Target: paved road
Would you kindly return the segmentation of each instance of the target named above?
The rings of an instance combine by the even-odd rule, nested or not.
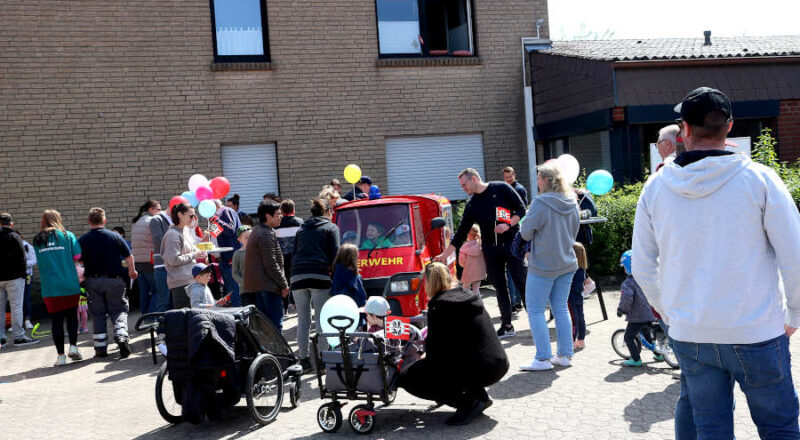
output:
[[[643,354],[648,367],[639,369],[623,369],[609,342],[611,333],[625,324],[617,317],[602,322],[597,300],[593,297],[586,303],[586,316],[589,327],[586,349],[576,354],[573,367],[526,374],[516,368],[532,359],[534,351],[524,311],[516,320],[517,336],[504,342],[513,367],[504,379],[488,391],[495,403],[485,414],[466,427],[450,428],[443,422],[453,411],[445,407],[428,412],[430,402],[417,400],[401,390],[393,406],[378,410],[377,426],[371,438],[411,439],[455,439],[474,438],[497,439],[665,439],[673,437],[673,410],[680,384],[664,363],[653,363],[651,354]],[[24,348],[4,347],[0,352],[0,439],[124,439],[155,440],[180,438],[203,439],[331,439],[356,436],[346,424],[337,434],[322,434],[314,418],[320,401],[314,376],[305,376],[302,403],[297,409],[283,411],[274,423],[263,428],[252,422],[242,402],[230,412],[225,421],[170,426],[161,419],[154,404],[154,385],[157,368],[145,351],[148,342],[146,335],[138,334],[133,339],[134,354],[128,360],[118,361],[115,349],[110,360],[89,360],[57,369],[50,366],[55,361],[55,351],[48,340],[36,346]],[[743,396],[737,392],[736,431],[740,439],[758,438]],[[484,290],[485,303],[496,322],[500,320],[492,290]],[[84,356],[92,356],[91,340],[83,334],[79,345]],[[608,310],[615,310],[619,292],[606,292]],[[286,325],[289,339],[294,338],[296,319],[291,316]],[[800,343],[793,337],[792,354],[800,355]],[[796,362],[792,372],[799,378]]]

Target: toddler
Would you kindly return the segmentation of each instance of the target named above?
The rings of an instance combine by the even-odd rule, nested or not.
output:
[[[573,249],[577,258],[579,268],[574,274],[568,299],[568,305],[573,324],[573,345],[574,349],[582,349],[586,346],[584,340],[586,332],[586,327],[583,308],[583,285],[586,278],[586,270],[588,266],[587,254],[583,245],[579,242],[574,242]]]
[[[192,267],[192,272],[195,282],[186,287],[186,291],[192,308],[209,308],[215,306],[215,301],[211,292],[208,286],[211,276],[212,266],[201,263],[197,263]]]
[[[635,280],[631,273],[631,251],[629,250],[622,254],[620,264],[624,267],[627,277],[621,286],[621,296],[617,311],[617,314],[620,318],[624,313],[628,322],[624,336],[624,340],[631,354],[631,358],[623,362],[623,366],[630,367],[642,367],[642,362],[640,356],[640,346],[637,342],[638,334],[652,323],[655,319],[650,306],[640,287]],[[648,332],[644,332],[645,337],[649,339]]]
[[[354,300],[358,307],[363,307],[368,299],[363,284],[363,280],[358,270],[358,248],[353,244],[348,243],[340,246],[334,260],[334,267],[332,281],[332,286],[330,292],[331,296],[341,294],[345,294]]]
[[[78,308],[77,308],[79,327],[79,334],[84,334],[89,332],[88,327],[88,297],[84,288],[81,288],[81,295],[79,298]]]
[[[239,286],[240,293],[244,293],[244,278],[245,262],[247,242],[252,232],[252,227],[244,225],[240,227],[237,232],[237,239],[241,245],[241,248],[235,251],[232,260],[232,276]]]
[[[466,243],[463,244],[459,252],[459,264],[463,269],[461,281],[464,288],[468,289],[480,294],[479,290],[481,281],[486,278],[486,266],[481,247],[481,234],[479,226],[474,223],[468,234]]]

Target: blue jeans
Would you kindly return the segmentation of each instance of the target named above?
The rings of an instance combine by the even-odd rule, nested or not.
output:
[[[682,371],[680,375],[681,386],[679,398],[676,404],[674,424],[676,440],[695,440],[697,437],[696,427],[694,423],[693,413],[686,386],[686,379]],[[657,321],[668,337],[669,335],[669,327],[661,318]],[[669,339],[670,346],[672,346],[672,338]]]
[[[244,297],[246,305],[253,305],[268,318],[279,331],[282,331],[283,307],[282,296],[276,293],[264,291],[258,291],[246,294]]]
[[[166,312],[172,308],[170,290],[167,284],[167,273],[164,267],[154,268],[154,282],[153,295],[151,298],[149,308],[150,312]]]
[[[153,312],[152,307],[157,302],[153,300],[157,298],[157,291],[154,272],[139,272],[137,280],[140,296],[140,310],[142,314]]]
[[[516,305],[521,303],[521,298],[519,293],[514,282],[510,269],[507,266],[506,271],[506,275],[508,287],[509,292],[512,306]]]
[[[800,409],[791,374],[789,344],[789,339],[785,334],[761,343],[736,345],[728,344],[692,343],[672,340],[672,346],[682,368],[681,393],[687,395],[693,409],[693,417],[698,439],[734,439],[733,412],[734,408],[733,387],[737,381],[747,400],[752,420],[756,424],[760,438],[769,439],[800,439],[800,428],[797,423]],[[676,433],[684,431],[676,427]]]
[[[569,357],[573,356],[572,333],[572,325],[567,302],[574,271],[552,278],[546,278],[537,276],[529,272],[527,276],[526,289],[526,303],[529,322],[536,350],[536,360],[550,360],[552,355],[548,328],[544,313],[548,301],[555,320],[557,339],[557,355]]]
[[[239,288],[238,284],[232,275],[232,270],[231,261],[221,257],[219,265],[223,278],[225,294],[231,293],[231,306],[236,307],[242,307],[242,301],[239,292]]]

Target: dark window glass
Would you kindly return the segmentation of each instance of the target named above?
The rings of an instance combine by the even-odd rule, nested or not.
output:
[[[378,21],[379,47],[381,55],[464,56],[471,56],[475,54],[470,0],[376,0],[376,6]]]
[[[230,61],[268,61],[266,13],[264,0],[211,0],[212,4],[213,30],[214,35],[215,61],[221,62]]]

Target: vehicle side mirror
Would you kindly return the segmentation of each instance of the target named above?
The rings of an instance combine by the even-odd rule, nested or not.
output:
[[[434,230],[442,228],[446,225],[446,222],[444,218],[440,217],[436,217],[431,220],[431,230]]]

